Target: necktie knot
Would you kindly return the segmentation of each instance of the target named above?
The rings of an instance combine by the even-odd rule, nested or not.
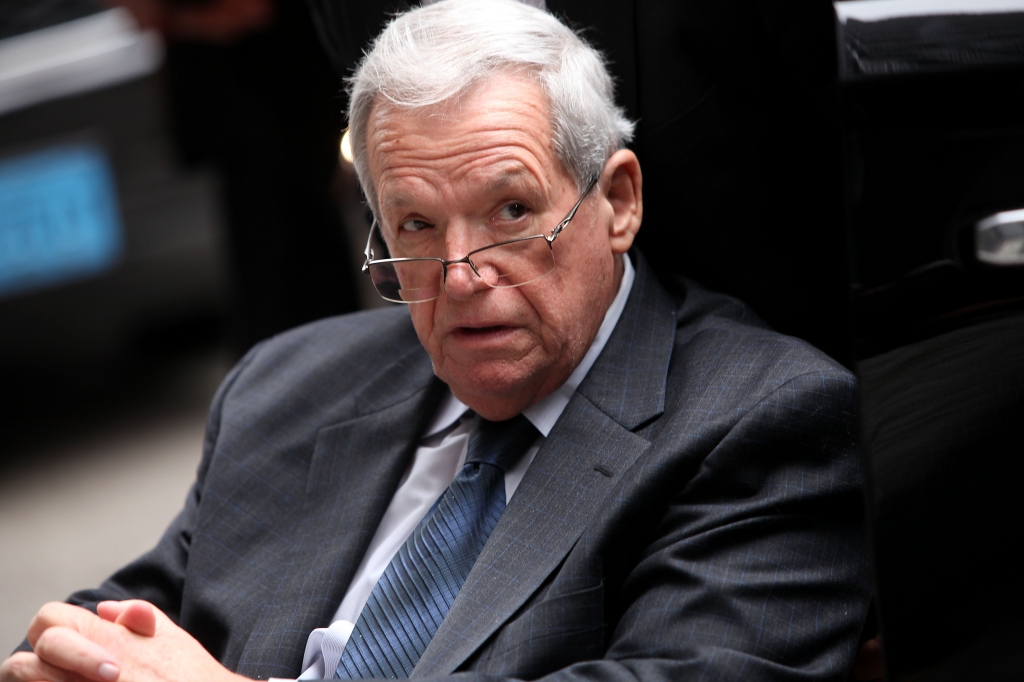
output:
[[[504,473],[521,457],[540,434],[530,421],[524,415],[520,414],[510,419],[498,422],[489,421],[476,414],[469,438],[466,463],[486,463],[497,467]]]

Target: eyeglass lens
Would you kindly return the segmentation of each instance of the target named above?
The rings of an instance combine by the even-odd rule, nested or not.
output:
[[[492,288],[517,287],[537,280],[552,272],[555,264],[553,251],[545,238],[539,235],[534,237],[481,249],[469,257],[482,280]],[[439,259],[413,259],[370,263],[367,269],[379,294],[387,300],[404,303],[429,301],[439,296],[444,279],[444,266]],[[471,267],[466,263],[452,263],[448,267]]]

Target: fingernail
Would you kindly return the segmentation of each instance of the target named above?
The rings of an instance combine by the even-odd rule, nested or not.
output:
[[[99,666],[98,672],[100,677],[109,682],[113,682],[119,677],[119,668],[111,663],[104,663]]]

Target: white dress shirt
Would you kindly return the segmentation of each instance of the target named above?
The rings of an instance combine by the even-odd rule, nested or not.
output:
[[[422,439],[377,530],[329,627],[315,629],[308,639],[300,679],[320,679],[332,677],[360,613],[379,579],[395,554],[415,529],[435,502],[449,486],[465,461],[473,413],[447,390],[435,416]],[[595,338],[582,360],[562,386],[539,402],[523,411],[523,415],[535,426],[541,435],[518,462],[505,473],[506,500],[510,501],[536,454],[578,387],[603,349],[622,313],[635,276],[629,257],[623,254],[624,271],[618,292],[607,312]]]

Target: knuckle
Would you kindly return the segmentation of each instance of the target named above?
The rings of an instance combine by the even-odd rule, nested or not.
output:
[[[30,629],[37,628],[42,628],[53,622],[57,611],[62,605],[55,602],[48,602],[41,607],[33,617],[30,623]]]
[[[41,634],[37,640],[34,648],[36,653],[40,659],[47,661],[59,656],[68,646],[68,631],[66,628],[54,626],[47,629]]]
[[[0,682],[19,682],[30,679],[30,676],[34,655],[23,652],[19,652],[6,659],[0,666]]]
[[[41,658],[46,659],[48,655],[54,647],[56,635],[55,631],[51,627],[41,633],[37,639],[34,648],[35,651]]]

